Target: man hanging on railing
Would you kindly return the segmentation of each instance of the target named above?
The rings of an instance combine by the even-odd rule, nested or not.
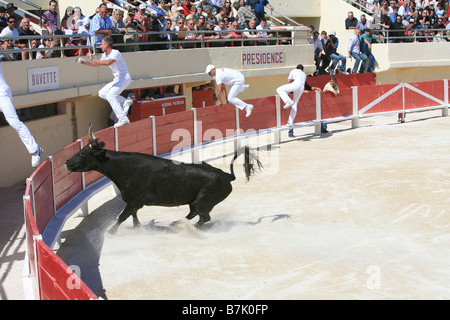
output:
[[[258,21],[258,25],[260,20],[264,18],[265,18],[265,6],[267,6],[272,10],[274,10],[273,6],[270,4],[268,0],[247,0],[245,5],[249,5],[255,14]]]

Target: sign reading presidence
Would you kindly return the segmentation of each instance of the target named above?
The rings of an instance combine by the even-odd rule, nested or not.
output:
[[[243,50],[242,55],[242,62],[243,68],[267,67],[280,66],[284,66],[285,62],[285,55],[284,50],[280,49],[272,49],[258,48],[260,49],[247,50]]]
[[[28,87],[29,93],[59,89],[59,75],[58,66],[50,66],[48,67],[32,68],[28,69]]]

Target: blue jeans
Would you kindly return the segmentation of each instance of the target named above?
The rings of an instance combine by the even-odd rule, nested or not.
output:
[[[341,61],[341,69],[345,71],[346,69],[346,60],[347,58],[341,54],[337,53],[334,53],[330,55],[330,59],[331,58],[333,62],[332,63],[331,69],[334,70],[336,67],[339,61]]]
[[[366,55],[361,53],[352,52],[351,55],[355,60],[355,62],[353,68],[352,73],[357,73],[361,61],[363,61],[362,66],[361,66],[364,71],[368,59]]]
[[[368,57],[369,62],[368,71],[373,72],[374,68],[374,63],[375,59],[370,50],[367,44],[365,43],[363,43],[361,49],[364,55],[366,55],[366,57]],[[365,64],[364,66],[364,71],[365,69]]]

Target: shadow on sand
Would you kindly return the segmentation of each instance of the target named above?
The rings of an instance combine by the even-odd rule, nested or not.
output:
[[[125,206],[125,202],[120,197],[116,197],[100,206],[86,217],[73,229],[62,232],[63,243],[57,252],[58,256],[69,266],[79,268],[82,281],[99,297],[106,300],[107,296],[103,283],[99,267],[101,254],[107,230],[114,224],[118,216]],[[264,220],[272,223],[278,220],[291,218],[285,214],[279,215],[264,216],[253,222],[233,221],[212,221],[205,224],[199,231],[204,232],[227,232],[235,227],[244,226],[254,226],[259,224]],[[178,227],[177,224],[161,225],[156,220],[152,220],[147,224],[142,226],[140,231],[148,232],[149,235],[161,233],[177,233],[182,231],[183,227]],[[190,223],[194,224],[196,222],[192,221]]]

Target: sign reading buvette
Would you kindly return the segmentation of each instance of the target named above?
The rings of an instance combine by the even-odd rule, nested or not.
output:
[[[29,93],[59,89],[59,75],[58,66],[50,66],[48,67],[32,68],[28,69],[28,89]]]

